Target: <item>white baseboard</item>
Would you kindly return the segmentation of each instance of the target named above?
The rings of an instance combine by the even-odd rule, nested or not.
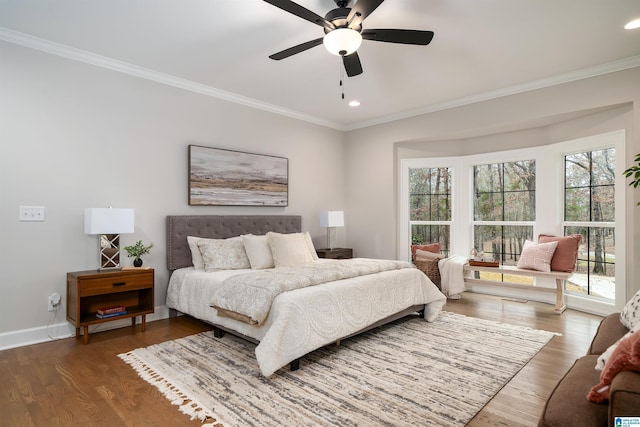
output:
[[[20,330],[7,332],[0,334],[0,350],[2,350],[19,347],[67,338],[75,336],[75,326],[66,321],[54,323],[43,326]],[[89,327],[89,333],[114,329],[129,326],[131,325],[131,318],[126,318],[98,324]],[[169,308],[165,306],[155,307],[154,313],[150,314],[146,316],[146,321],[151,322],[169,317]]]

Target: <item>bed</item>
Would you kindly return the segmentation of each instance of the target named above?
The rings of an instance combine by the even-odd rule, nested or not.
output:
[[[313,245],[307,233],[301,233],[301,217],[284,215],[244,216],[207,215],[197,216],[167,216],[167,267],[171,271],[166,304],[171,310],[187,314],[213,325],[216,336],[221,338],[225,331],[257,343],[255,354],[262,373],[267,377],[290,363],[292,369],[297,369],[301,357],[314,350],[418,311],[428,321],[434,321],[447,300],[427,276],[410,264],[397,261],[386,261],[399,264],[395,268],[361,276],[349,277],[279,293],[273,300],[264,321],[249,322],[230,316],[224,310],[212,308],[214,297],[219,298],[220,284],[259,274],[268,275],[289,267],[263,269],[241,268],[208,272],[199,266],[195,268],[187,236],[209,239],[227,239],[239,236],[273,236],[289,238],[307,236],[309,244]],[[307,268],[322,268],[354,264],[369,265],[373,260],[360,259],[340,261],[314,258]]]

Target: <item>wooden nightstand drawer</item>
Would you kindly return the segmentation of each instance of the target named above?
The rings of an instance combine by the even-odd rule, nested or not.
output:
[[[121,275],[109,277],[84,277],[78,280],[79,294],[80,297],[116,292],[121,292],[147,288],[152,285],[152,281],[148,275],[132,274],[134,275]]]

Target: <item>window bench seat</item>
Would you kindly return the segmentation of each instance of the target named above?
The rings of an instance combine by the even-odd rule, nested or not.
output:
[[[507,282],[503,282],[465,277],[465,282],[471,283],[497,285],[504,287],[519,289],[523,289],[532,292],[547,292],[556,294],[556,302],[554,310],[554,314],[562,314],[566,308],[564,301],[564,287],[565,281],[569,279],[573,273],[553,271],[549,272],[544,272],[533,270],[521,269],[511,266],[488,267],[484,266],[472,266],[467,263],[464,267],[464,271],[475,271],[501,274],[527,276],[537,278],[550,278],[555,279],[556,284],[556,288],[522,284]]]

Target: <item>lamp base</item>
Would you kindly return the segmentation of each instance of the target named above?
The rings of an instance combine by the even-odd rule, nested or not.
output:
[[[99,270],[120,268],[120,261],[119,234],[104,234],[99,236],[99,248],[100,266]]]
[[[337,231],[336,227],[328,227],[327,230],[327,248],[332,249],[336,248],[337,246]]]

